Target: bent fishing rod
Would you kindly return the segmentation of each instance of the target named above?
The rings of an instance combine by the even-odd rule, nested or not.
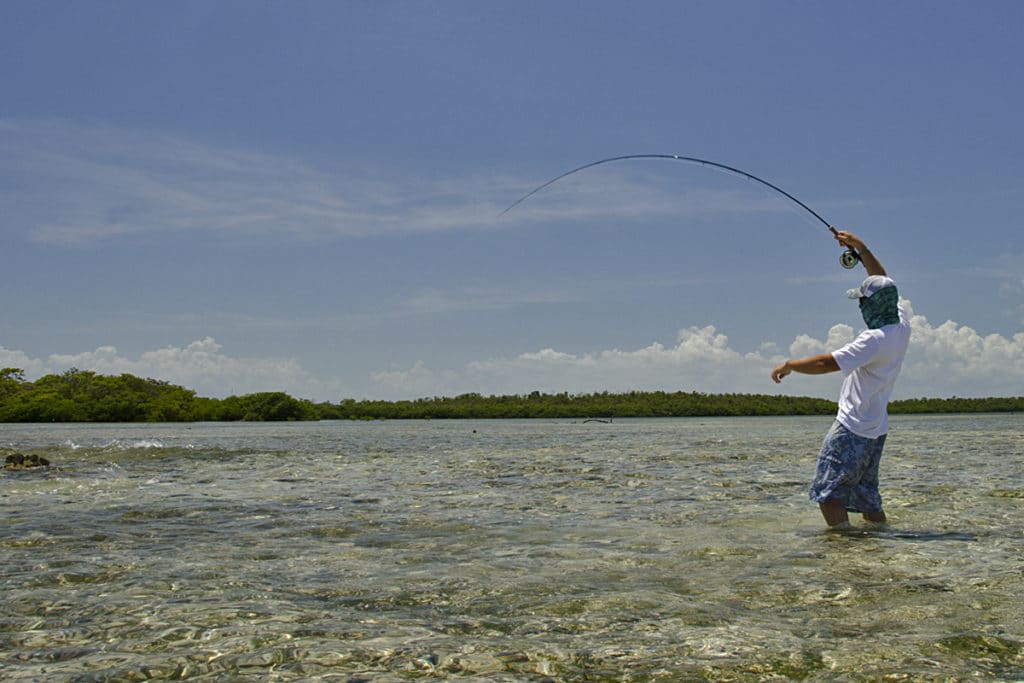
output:
[[[662,159],[673,160],[713,167],[753,180],[781,194],[801,207],[824,225],[834,235],[838,234],[836,229],[820,215],[806,204],[785,190],[753,174],[725,164],[700,158],[669,154],[635,154],[606,158],[579,166],[557,176],[528,192],[503,210],[497,217],[501,217],[534,195],[558,181],[578,172],[603,164],[627,160],[646,159]],[[860,256],[853,247],[848,247],[840,257],[840,263],[844,268],[851,269],[860,261]]]

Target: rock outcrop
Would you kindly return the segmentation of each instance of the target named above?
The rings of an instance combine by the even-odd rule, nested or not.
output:
[[[14,453],[6,457],[5,462],[5,469],[13,469],[18,470],[25,469],[46,468],[50,466],[49,460],[34,454],[24,455],[20,453]]]

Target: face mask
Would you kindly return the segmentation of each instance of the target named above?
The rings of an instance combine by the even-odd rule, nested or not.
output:
[[[869,297],[863,297],[859,299],[860,309],[864,320],[869,329],[877,329],[886,325],[899,323],[898,302],[898,294],[896,286],[890,286],[879,290]]]

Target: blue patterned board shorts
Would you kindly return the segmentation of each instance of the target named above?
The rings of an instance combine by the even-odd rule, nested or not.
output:
[[[879,462],[885,442],[886,434],[874,439],[855,435],[836,420],[826,435],[817,463],[816,474],[810,488],[810,499],[818,503],[836,499],[842,500],[848,512],[882,512],[882,501],[878,489]]]

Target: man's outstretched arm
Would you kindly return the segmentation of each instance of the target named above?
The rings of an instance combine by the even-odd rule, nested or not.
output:
[[[774,382],[780,383],[782,379],[792,372],[797,372],[803,374],[824,374],[841,370],[831,353],[827,353],[796,360],[789,360],[773,369],[771,376]]]

